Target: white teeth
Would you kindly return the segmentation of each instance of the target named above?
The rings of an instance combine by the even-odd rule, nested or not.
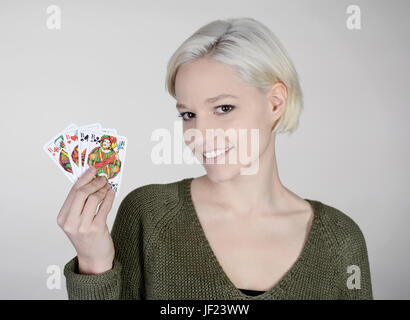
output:
[[[205,151],[204,156],[207,158],[213,158],[217,157],[222,154],[226,152],[228,150],[232,148],[230,147],[225,148],[227,149],[220,149],[215,152],[216,151],[206,152]]]

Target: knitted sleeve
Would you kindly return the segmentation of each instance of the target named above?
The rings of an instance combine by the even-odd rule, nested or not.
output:
[[[123,200],[120,205],[112,228],[111,235],[113,239],[115,250],[115,256],[112,269],[100,274],[92,275],[78,274],[78,261],[77,256],[71,259],[64,267],[64,274],[66,278],[66,284],[69,300],[113,300],[142,299],[144,291],[143,266],[143,256],[142,227],[141,210],[137,210],[138,206],[137,199],[133,195],[137,189],[128,194]]]
[[[348,235],[341,244],[340,248],[339,263],[340,268],[339,285],[339,299],[344,300],[374,300],[373,296],[370,269],[366,242],[362,232],[357,224],[349,218],[347,222],[349,229]]]

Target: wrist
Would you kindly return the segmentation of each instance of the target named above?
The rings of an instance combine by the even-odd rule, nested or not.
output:
[[[76,257],[78,258],[78,272],[81,274],[95,275],[103,273],[112,269],[113,267],[113,261],[109,262],[110,261],[102,261],[98,262],[94,261],[86,261],[88,260],[80,257]]]

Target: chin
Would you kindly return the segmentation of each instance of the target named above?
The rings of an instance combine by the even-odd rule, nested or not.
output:
[[[205,169],[207,173],[207,176],[212,182],[216,183],[231,180],[239,175],[240,175],[240,167],[233,166],[215,165],[205,165]]]

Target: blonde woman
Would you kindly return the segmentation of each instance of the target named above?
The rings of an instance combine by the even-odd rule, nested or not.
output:
[[[195,130],[203,137],[188,145],[204,166],[207,174],[197,178],[186,178],[170,183],[145,185],[132,190],[121,202],[110,234],[106,222],[114,197],[103,178],[93,179],[96,169],[90,168],[72,188],[58,216],[58,222],[75,247],[77,255],[67,263],[64,270],[69,299],[373,299],[369,265],[365,239],[358,225],[346,214],[317,200],[304,199],[285,187],[279,179],[275,150],[276,133],[292,132],[297,128],[302,108],[302,93],[295,67],[280,42],[266,26],[250,17],[214,21],[202,27],[180,45],[169,61],[165,86],[177,102],[177,109],[183,121],[184,133]],[[258,133],[257,148],[246,161],[225,161],[243,151],[255,150],[252,145],[251,132],[256,129]],[[224,144],[215,148],[217,137],[215,129],[235,133],[244,130],[248,139],[235,139],[233,134],[222,135]],[[243,168],[257,168],[249,174],[243,174]]]

